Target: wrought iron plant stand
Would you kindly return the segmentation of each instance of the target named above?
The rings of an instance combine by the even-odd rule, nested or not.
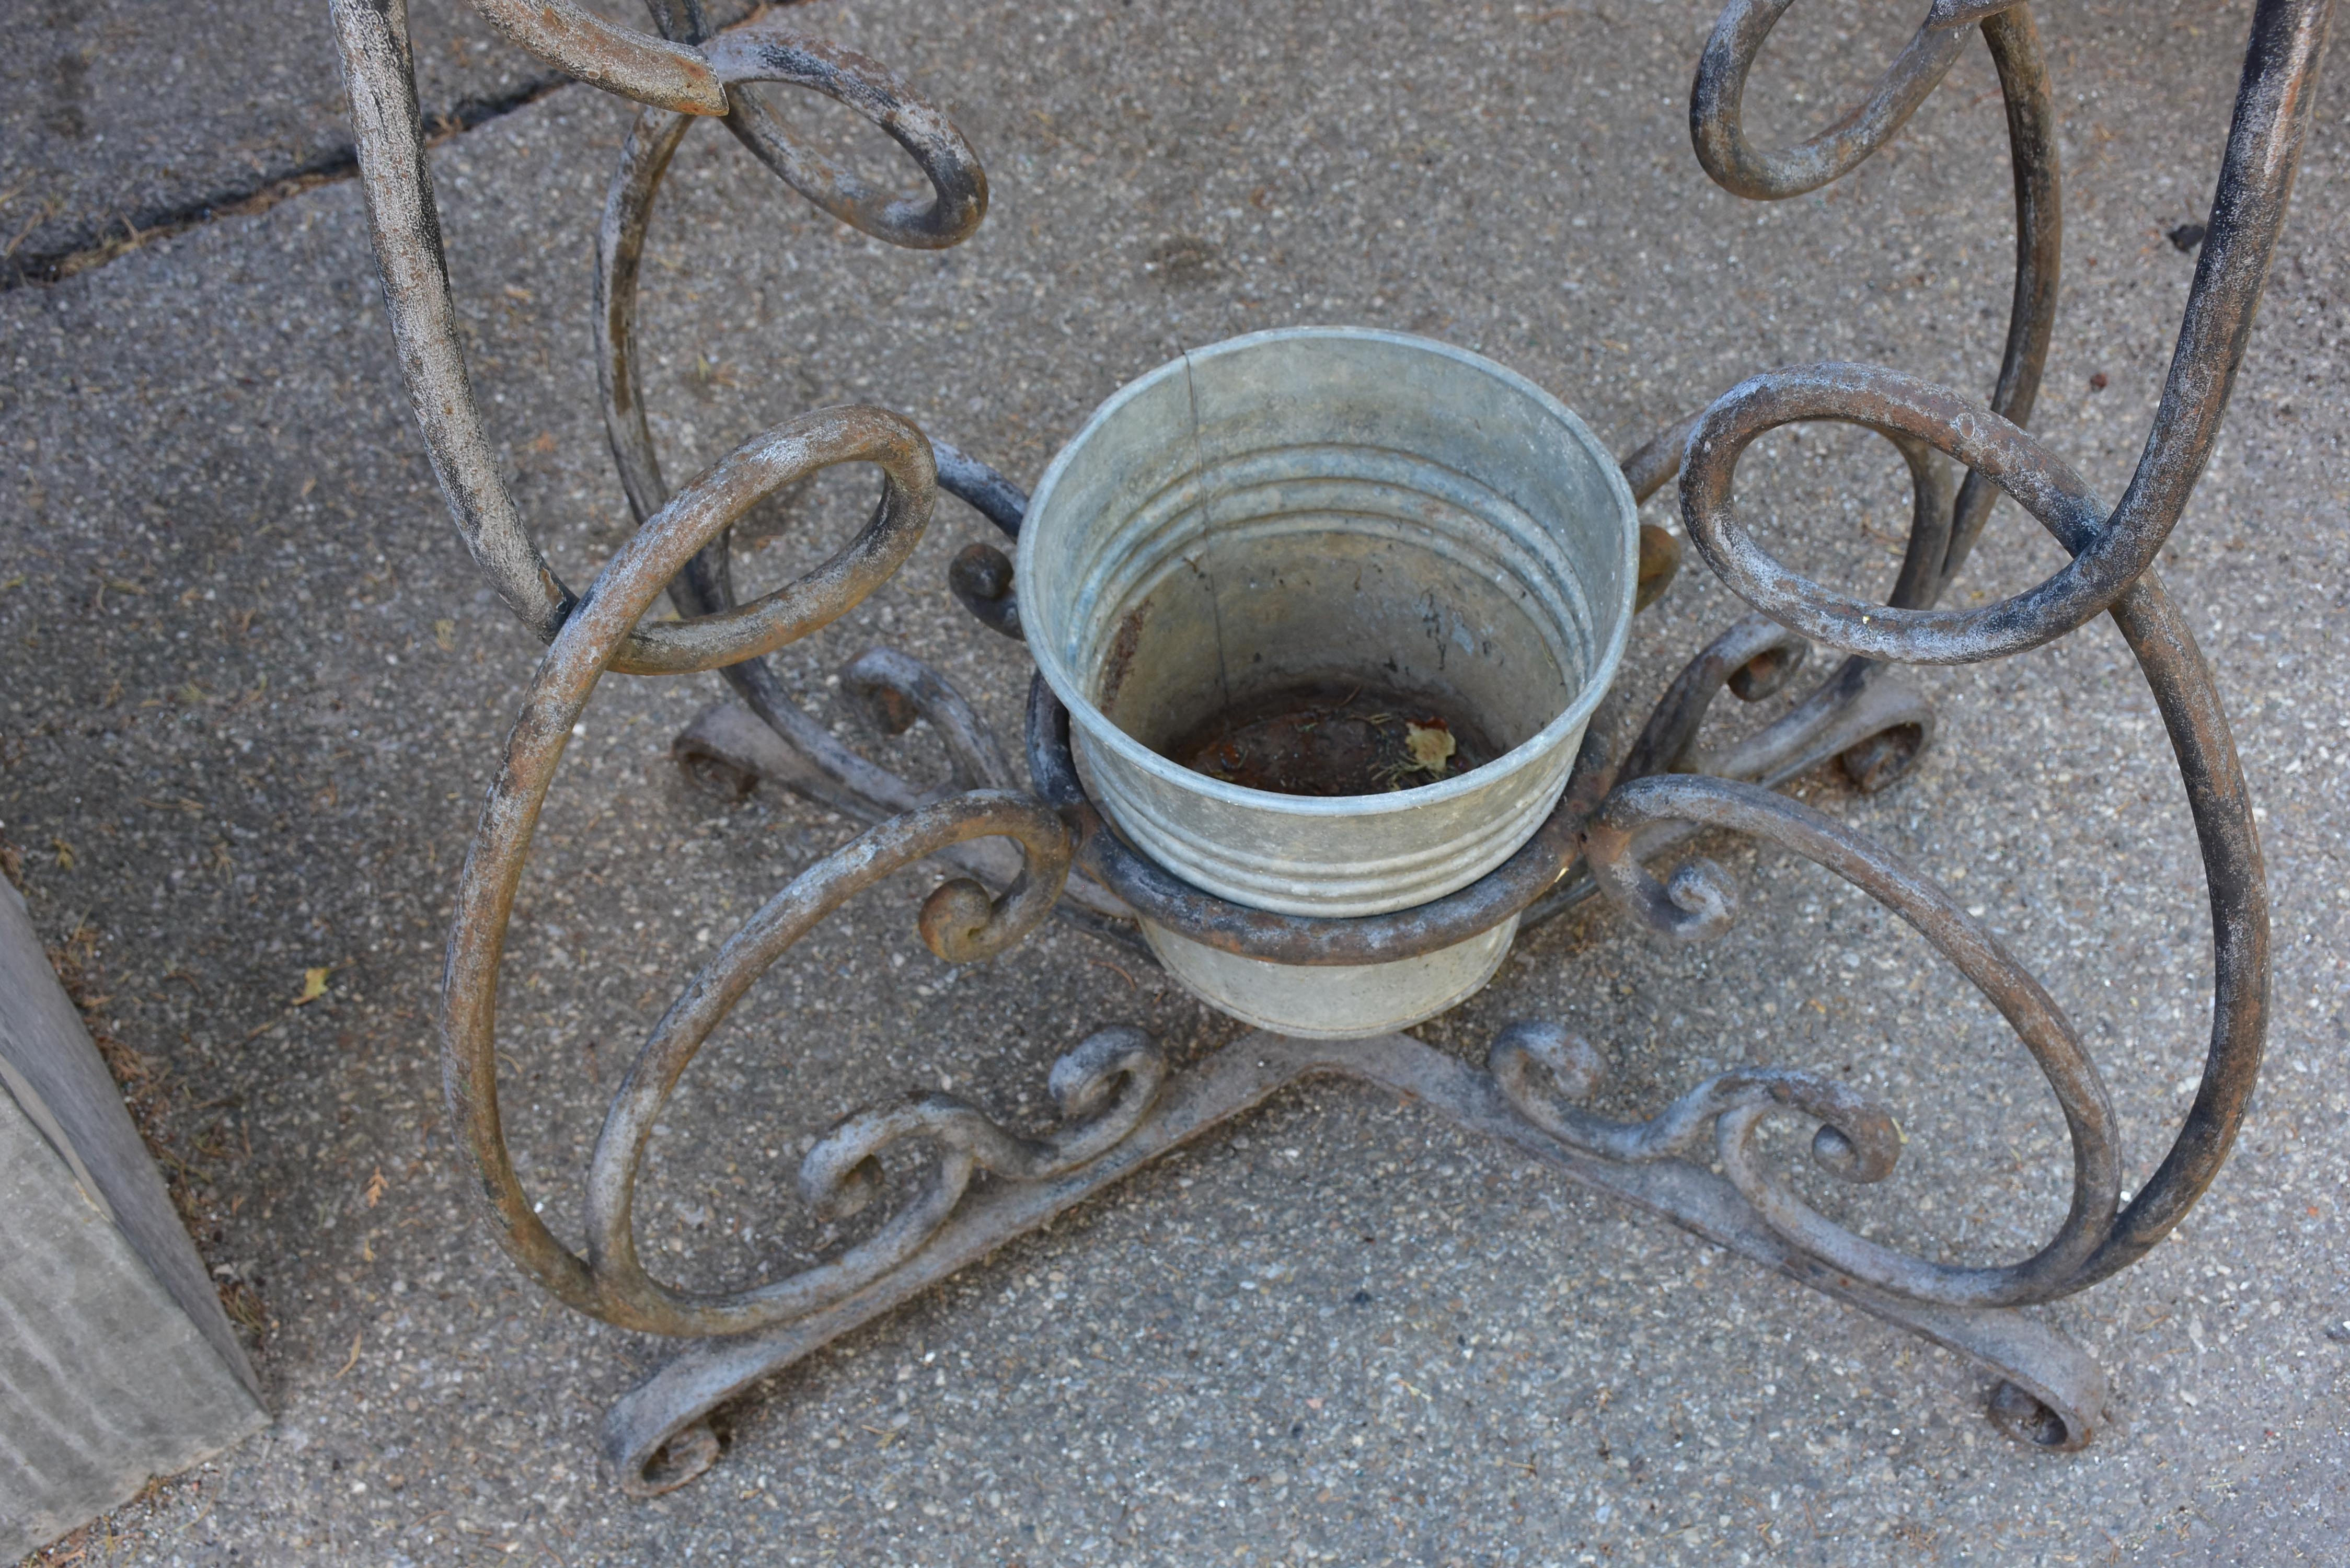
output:
[[[515,1263],[567,1304],[614,1324],[693,1341],[610,1411],[605,1444],[626,1490],[646,1496],[681,1485],[715,1461],[712,1407],[1293,1082],[1340,1075],[1388,1086],[1650,1213],[1986,1366],[1998,1379],[1989,1415],[2015,1438],[2059,1450],[2087,1445],[2103,1421],[2104,1376],[2084,1351],[2022,1309],[2076,1293],[2141,1259],[2195,1204],[2227,1156],[2258,1074],[2269,1005],[2270,941],[2261,854],[2241,766],[2209,669],[2151,566],[2210,455],[2279,234],[2311,108],[2330,0],[2258,0],[2212,212],[2158,412],[2126,493],[2110,506],[2027,431],[2057,299],[2060,216],[2051,81],[2029,6],[2015,0],[1939,0],[1867,101],[1801,146],[1764,153],[1741,130],[1746,73],[1788,0],[1731,0],[1700,59],[1690,111],[1697,156],[1717,182],[1748,199],[1784,199],[1838,179],[1887,142],[1979,32],[2004,88],[2018,225],[2012,315],[1988,404],[1887,368],[1829,362],[1758,374],[1622,460],[1637,499],[1677,479],[1685,530],[1709,566],[1753,609],[1687,664],[1621,758],[1592,726],[1558,808],[1514,857],[1463,890],[1401,913],[1336,919],[1271,913],[1209,897],[1140,856],[1106,826],[1072,766],[1068,714],[1039,680],[1027,704],[1024,786],[972,708],[938,672],[896,650],[868,650],[843,675],[886,731],[928,719],[953,762],[951,793],[927,793],[847,749],[790,700],[762,658],[843,615],[906,561],[944,489],[1016,537],[1026,497],[997,472],[878,407],[821,408],[760,434],[673,493],[660,473],[639,390],[633,323],[640,250],[666,165],[697,119],[712,117],[794,189],[846,223],[899,246],[951,247],[984,216],[986,178],[954,126],[879,63],[764,19],[712,33],[694,0],[650,0],[660,36],[618,27],[559,0],[476,0],[514,41],[574,76],[639,103],[598,230],[597,329],[606,428],[639,528],[582,594],[555,576],[516,513],[470,390],[444,267],[401,0],[334,0],[368,210],[405,383],[456,524],[482,574],[549,649],[530,683],[462,877],[440,1010],[447,1099],[494,1235]],[[1597,894],[1669,941],[1705,941],[1732,920],[1736,891],[1719,867],[1696,858],[1660,880],[1643,865],[1707,828],[1767,840],[1846,879],[1908,921],[1999,1010],[2042,1068],[2070,1130],[2070,1210],[2035,1254],[1999,1267],[1938,1262],[1872,1242],[1811,1208],[1754,1147],[1759,1124],[1783,1114],[1813,1124],[1812,1158],[1851,1182],[1882,1180],[1901,1147],[1891,1110],[1840,1082],[1800,1070],[1736,1068],[1695,1085],[1645,1122],[1612,1122],[1583,1107],[1601,1072],[1591,1047],[1541,1022],[1503,1029],[1482,1070],[1401,1034],[1322,1043],[1252,1033],[1177,1075],[1139,1029],[1098,1031],[1053,1066],[1057,1127],[1024,1137],[947,1093],[850,1115],[806,1154],[798,1186],[821,1212],[848,1213],[879,1190],[877,1156],[893,1143],[927,1145],[927,1168],[903,1210],[826,1262],[734,1292],[691,1293],[654,1279],[637,1253],[630,1214],[635,1176],[662,1104],[699,1048],[758,976],[859,888],[925,858],[959,869],[921,907],[922,939],[952,963],[990,960],[1055,911],[1102,932],[1137,913],[1217,950],[1293,965],[1359,964],[1420,954]],[[1863,790],[1890,784],[1931,739],[1932,714],[1891,668],[1997,659],[2057,640],[2101,612],[2112,615],[2151,687],[2184,779],[2207,876],[2216,951],[2212,1033],[2199,1089],[2158,1171],[2125,1204],[2108,1095],[2075,1031],[2038,981],[1943,890],[1894,854],[1774,788],[1834,758]],[[767,775],[872,826],[790,882],[734,933],[662,1016],[611,1103],[588,1175],[584,1257],[541,1223],[507,1157],[495,1078],[496,970],[541,801],[601,677],[722,670],[741,702],[705,713],[678,749]],[[1773,427],[1812,420],[1859,424],[1891,441],[1912,474],[1915,518],[1890,602],[1867,604],[1806,579],[1768,555],[1742,521],[1731,485],[1742,451]],[[758,500],[824,465],[879,466],[881,500],[862,531],[806,576],[746,606],[733,599],[727,528]],[[906,149],[935,190],[929,203],[892,200],[815,151],[742,84],[810,88],[858,110]],[[2036,587],[1977,609],[1934,608],[1967,558],[1999,490],[2043,523],[2073,559]],[[1699,726],[1721,688],[1750,701],[1783,687],[1813,642],[1845,657],[1791,711],[1730,747],[1700,751]],[[1022,635],[1009,560],[974,545],[951,564],[954,596],[995,632]],[[1654,528],[1642,534],[1642,603],[1670,579],[1679,543]],[[681,619],[639,624],[665,588]]]

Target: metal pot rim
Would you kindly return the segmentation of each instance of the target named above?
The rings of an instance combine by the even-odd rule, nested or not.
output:
[[[1198,362],[1292,340],[1367,340],[1442,356],[1495,379],[1539,405],[1597,463],[1617,502],[1624,551],[1621,599],[1612,628],[1573,701],[1538,732],[1500,756],[1456,778],[1390,793],[1338,796],[1292,795],[1236,785],[1186,768],[1128,735],[1095,706],[1049,641],[1032,620],[1027,649],[1042,676],[1090,742],[1107,747],[1128,763],[1180,789],[1235,805],[1305,817],[1360,817],[1445,802],[1483,788],[1538,760],[1585,724],[1612,683],[1628,639],[1638,576],[1638,505],[1614,456],[1571,408],[1521,374],[1485,356],[1435,339],[1372,327],[1307,326],[1261,330],[1186,351],[1117,389],[1059,450],[1032,494],[1016,551],[1015,583],[1028,577],[1042,519],[1064,469],[1087,439],[1139,395]]]

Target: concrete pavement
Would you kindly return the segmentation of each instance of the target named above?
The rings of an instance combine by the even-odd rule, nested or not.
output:
[[[392,368],[354,186],[326,180],[263,211],[195,224],[53,285],[0,293],[0,828],[45,935],[77,953],[88,996],[152,1071],[151,1120],[169,1142],[214,1268],[264,1330],[257,1340],[276,1426],[76,1542],[85,1563],[2279,1563],[2337,1560],[2349,1534],[2343,954],[2348,93],[2329,82],[2224,448],[2161,567],[2218,669],[2261,804],[2276,912],[2277,1025],[2252,1120],[2231,1164],[2177,1242],[2049,1315],[2113,1376],[2115,1428],[2072,1458],[2019,1451],[1980,1417],[1973,1369],[1357,1090],[1278,1103],[820,1357],[730,1411],[720,1467],[652,1503],[596,1475],[596,1428],[661,1347],[552,1307],[515,1275],[466,1208],[449,1147],[428,1023],[454,868],[536,651],[474,578],[447,525]],[[654,425],[674,476],[814,403],[872,400],[1031,481],[1066,434],[1120,383],[1186,347],[1267,325],[1347,320],[1430,332],[1501,358],[1558,393],[1620,449],[1758,368],[1830,356],[1986,386],[2004,327],[2011,221],[1994,80],[1974,51],[1899,144],[1819,195],[1759,209],[1719,192],[1688,147],[1685,106],[1705,5],[921,7],[899,0],[795,8],[809,28],[875,54],[934,95],[971,136],[995,203],[979,235],[939,254],[892,252],[843,231],[782,189],[726,138],[689,139],[656,223],[645,304]],[[1897,1106],[1909,1139],[1901,1172],[1842,1201],[1856,1221],[1911,1244],[2014,1255],[2054,1223],[2063,1127],[1998,1018],[1898,924],[1811,868],[1731,846],[1750,911],[1730,938],[1669,952],[1587,908],[1526,940],[1496,984],[1418,1033],[1471,1056],[1503,1021],[1545,1012],[1603,1046],[1609,1104],[1650,1109],[1707,1072],[1742,1060],[1846,1069]],[[1989,919],[2079,1023],[2106,1067],[2135,1185],[2167,1145],[2208,1021],[2208,919],[2181,789],[2120,641],[2105,623],[2024,658],[1918,677],[1941,706],[1933,753],[1909,780],[1859,798],[1823,775],[1809,798],[1980,897]],[[764,982],[683,1084],[642,1203],[649,1251],[708,1285],[824,1243],[790,1193],[797,1150],[837,1114],[909,1087],[943,1084],[1033,1126],[1051,1058],[1095,1026],[1132,1022],[1189,1057],[1236,1033],[1119,951],[1049,930],[993,966],[939,965],[913,936],[927,880],[902,877],[837,918]],[[697,794],[665,759],[716,679],[613,679],[558,784],[517,922],[504,1047],[517,1166],[576,1234],[578,1175],[616,1075],[706,947],[847,826],[772,790],[737,805]],[[2154,403],[2192,260],[2162,234],[2204,215],[2249,8],[2047,6],[2064,119],[2066,294],[2036,428],[2106,493],[2118,492]],[[475,379],[527,517],[574,583],[624,536],[627,512],[605,455],[587,334],[589,241],[625,109],[579,88],[547,92],[449,139],[436,155]],[[319,20],[306,5],[176,29],[126,7],[105,153],[47,151],[44,191],[111,189],[179,203],[238,165],[265,184],[338,144]],[[1907,514],[1898,462],[1865,436],[1814,432],[1749,460],[1742,493],[1794,561],[1830,579],[1882,587]],[[943,567],[986,524],[951,502],[913,562],[859,613],[779,660],[803,700],[850,724],[825,676],[869,641],[904,645],[948,671],[1007,728],[1024,661],[953,609]],[[1763,58],[1749,120],[1766,142],[1842,105],[1905,35],[1898,18],[1796,7]],[[1635,637],[1635,692],[1660,688],[1737,606],[1696,563]],[[827,554],[862,483],[826,480],[767,509],[754,583]],[[2029,584],[2059,558],[2003,505],[1970,570],[1984,594]],[[428,83],[428,102],[522,82],[491,58]],[[472,20],[420,8],[420,55],[454,59]],[[809,120],[874,164],[890,155],[842,115]],[[39,246],[88,245],[60,210]]]

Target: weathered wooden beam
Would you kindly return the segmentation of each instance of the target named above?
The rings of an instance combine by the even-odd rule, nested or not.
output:
[[[48,963],[19,894],[0,881],[0,1561],[14,1561],[137,1493],[151,1477],[176,1473],[230,1446],[267,1423],[256,1377],[111,1077]]]

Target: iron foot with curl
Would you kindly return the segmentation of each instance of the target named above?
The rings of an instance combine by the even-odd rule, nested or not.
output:
[[[1640,1130],[1617,1127],[1617,1147],[1595,1147],[1596,1117],[1566,1137],[1544,1125],[1546,1112],[1529,1072],[1566,1066],[1547,1027],[1523,1024],[1503,1033],[1486,1072],[1403,1034],[1326,1043],[1252,1033],[1164,1084],[1131,1129],[1086,1162],[976,1186],[918,1251],[860,1290],[798,1320],[688,1347],[618,1401],[604,1422],[604,1449],[625,1490],[647,1498],[685,1484],[719,1458],[710,1413],[1141,1168],[1306,1078],[1349,1078],[1396,1093],[1456,1126],[1503,1142],[1593,1190],[1614,1198],[1980,1364],[1997,1380],[1987,1414],[2006,1433],[2039,1446],[2065,1451],[2085,1446],[2105,1421],[2106,1378],[2091,1357],[2055,1329],[2015,1309],[1928,1305],[1883,1293],[1799,1250],[1764,1219],[1729,1179],[1684,1156],[1716,1123],[1760,1102],[1838,1116],[1836,1138],[1851,1146],[1864,1172],[1889,1163],[1882,1145],[1891,1133],[1867,1125],[1885,1113],[1822,1081],[1790,1073],[1714,1079]]]

